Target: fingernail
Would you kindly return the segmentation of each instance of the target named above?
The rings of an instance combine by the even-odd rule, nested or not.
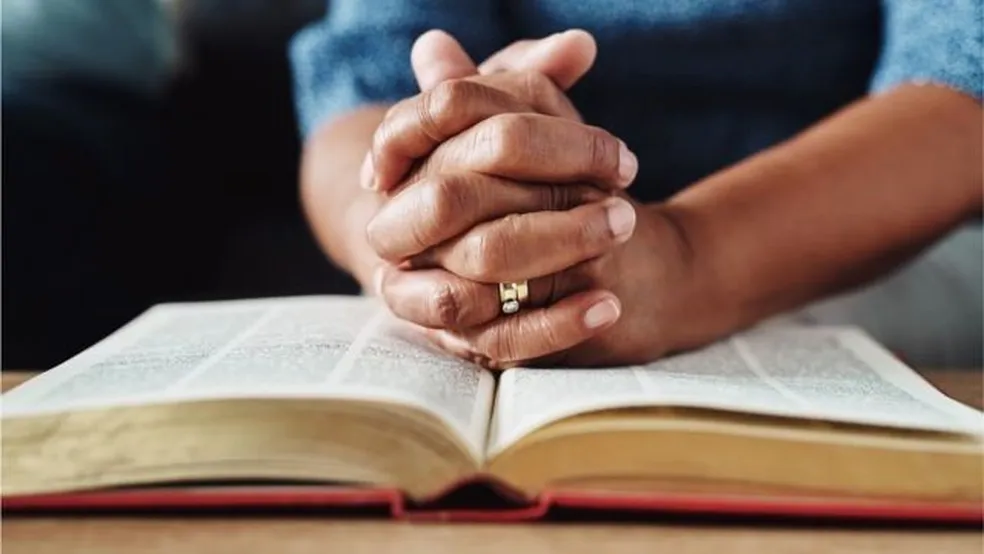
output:
[[[638,158],[628,148],[624,142],[620,140],[619,155],[619,163],[618,172],[620,181],[619,185],[626,188],[636,177],[638,170]]]
[[[360,170],[360,186],[364,189],[369,190],[373,190],[373,170],[374,172],[372,157],[370,152],[365,157]]]
[[[606,200],[606,214],[609,229],[618,244],[625,241],[632,235],[636,221],[636,214],[634,208],[628,201],[617,197]]]
[[[585,314],[583,319],[586,326],[590,329],[597,329],[609,325],[617,320],[620,314],[620,308],[618,304],[614,299],[607,298],[590,307]]]

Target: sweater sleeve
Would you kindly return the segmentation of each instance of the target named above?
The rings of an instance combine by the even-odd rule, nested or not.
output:
[[[981,101],[984,84],[982,49],[983,49],[982,0],[882,0],[884,17],[883,48],[871,85],[872,93],[880,93],[907,83],[940,85],[959,91]]]
[[[410,64],[410,53],[413,41],[429,29],[441,29],[454,36],[474,59],[481,60],[506,44],[507,40],[499,12],[498,0],[331,0],[326,17],[306,27],[293,37],[289,50],[297,115],[302,136],[308,136],[320,123],[365,104],[395,102],[418,92]]]

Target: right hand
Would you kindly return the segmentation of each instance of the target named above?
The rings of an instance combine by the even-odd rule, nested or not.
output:
[[[377,106],[368,106],[319,127],[304,144],[299,178],[302,204],[306,217],[322,249],[338,266],[351,274],[361,285],[364,293],[373,293],[373,272],[382,262],[369,245],[365,233],[366,225],[386,201],[386,194],[361,194],[355,186],[359,181],[359,166],[370,149],[373,134],[385,116],[386,110]],[[540,41],[525,41],[509,46],[477,68],[454,39],[441,32],[430,32],[423,35],[415,44],[412,59],[421,90],[428,90],[444,80],[478,75],[480,71],[505,71],[521,66],[541,72],[555,82],[569,84],[577,80],[589,67],[594,58],[594,42],[584,33],[565,33]],[[547,47],[533,51],[536,46]]]
[[[624,188],[634,177],[636,162],[620,141],[603,130],[581,124],[576,112],[554,84],[536,73],[507,71],[473,78],[447,81],[397,105],[378,129],[372,156],[397,176],[417,157],[432,151],[370,223],[367,237],[378,255],[393,264],[381,272],[380,292],[396,315],[433,329],[459,329],[482,324],[498,315],[498,311],[454,309],[474,303],[453,303],[454,297],[465,297],[477,285],[553,274],[604,254],[631,237],[633,217],[628,219],[628,228],[611,228],[608,215],[614,204],[622,204],[631,215],[630,204],[603,191]],[[584,291],[532,287],[530,304],[543,307],[562,297]],[[439,246],[453,238],[458,248],[443,249]],[[547,117],[536,112],[548,112],[562,117]]]
[[[568,31],[537,41],[515,42],[476,67],[457,42],[445,33],[434,31],[423,34],[413,46],[412,61],[422,92],[393,106],[377,129],[363,168],[363,186],[382,192],[389,199],[369,223],[369,242],[381,258],[397,265],[481,224],[519,213],[566,211],[591,201],[600,202],[610,196],[604,192],[623,189],[633,181],[638,163],[623,143],[604,130],[586,125],[561,89],[572,85],[591,67],[595,53],[594,39],[582,31]],[[442,76],[471,76],[439,81]]]
[[[552,228],[558,242],[572,248],[555,252],[541,250],[550,245],[524,245],[532,250],[513,254],[518,258],[530,258],[531,265],[555,255],[566,260],[566,265],[551,270],[555,272],[603,252],[596,250],[612,245],[571,242],[575,238],[591,240],[591,222],[579,215],[611,201],[609,193],[626,188],[634,179],[638,164],[623,142],[604,130],[564,118],[542,115],[522,106],[521,101],[504,95],[496,96],[493,89],[469,80],[448,81],[434,90],[458,100],[451,102],[437,101],[427,92],[393,110],[379,129],[385,138],[376,140],[377,148],[395,150],[394,142],[406,149],[434,148],[432,153],[417,165],[370,222],[367,231],[370,244],[382,259],[398,264],[426,254],[448,240],[470,232],[483,247],[494,248],[495,243],[485,243],[483,233],[504,226],[533,225]],[[481,278],[478,272],[463,266],[448,269],[473,280]],[[519,107],[515,111],[502,109],[509,103]],[[574,258],[574,250],[587,250]]]

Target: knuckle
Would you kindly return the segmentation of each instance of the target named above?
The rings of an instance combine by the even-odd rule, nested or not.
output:
[[[499,126],[498,119],[499,115],[485,121],[477,126],[470,142],[467,146],[467,150],[473,153],[477,153],[479,157],[487,157],[493,162],[500,157],[500,144],[501,140],[498,130]]]
[[[394,134],[392,129],[393,124],[391,119],[385,119],[376,129],[372,135],[370,155],[377,156],[386,151]]]
[[[433,89],[424,92],[421,96],[420,101],[415,104],[416,112],[416,120],[422,133],[435,142],[441,141],[442,136],[438,122],[444,108],[445,96],[442,91],[445,83],[442,83]]]
[[[510,325],[497,325],[488,329],[479,342],[479,350],[490,360],[492,364],[498,366],[505,362],[512,361],[519,358],[518,354],[520,347],[518,338]]]
[[[482,86],[473,82],[459,79],[442,82],[435,87],[424,93],[422,101],[418,105],[419,112],[418,117],[421,123],[423,131],[431,138],[437,140],[443,140],[449,135],[454,133],[456,124],[463,118],[468,106],[473,99],[483,94]]]
[[[498,116],[500,128],[500,134],[507,139],[513,144],[522,144],[527,143],[532,131],[532,125],[530,119],[526,114],[516,113],[509,113]]]
[[[432,113],[439,113],[444,111],[453,105],[455,101],[460,95],[461,82],[456,80],[446,80],[438,84],[432,88],[424,92],[423,95],[426,101],[421,103],[427,105]]]
[[[552,352],[564,347],[564,338],[561,330],[557,325],[553,325],[546,317],[539,317],[530,322],[530,334],[523,334],[526,336],[536,337],[544,347],[537,349],[542,353]]]
[[[462,79],[455,79],[442,82],[432,90],[437,98],[440,100],[436,106],[447,112],[468,102],[476,96],[484,87],[477,83]]]
[[[454,109],[457,104],[461,101],[464,82],[456,80],[443,81],[423,94],[426,101],[420,103],[425,106],[434,120],[439,120],[443,114],[445,114]]]
[[[489,260],[490,255],[489,238],[486,233],[475,233],[468,237],[464,245],[464,252],[465,256],[464,265],[464,271],[468,273],[467,277],[474,279],[480,279],[488,277],[488,273],[491,267]]]
[[[430,230],[431,226],[427,220],[419,220],[410,223],[407,227],[407,235],[409,239],[410,248],[413,252],[418,253],[426,250],[429,245]],[[392,252],[384,251],[379,255],[390,261],[397,261],[398,257]],[[408,252],[404,252],[402,257],[407,257]]]
[[[431,297],[430,302],[430,309],[434,319],[442,328],[458,328],[462,315],[462,304],[459,298],[459,292],[454,286],[449,283],[443,283],[436,288]]]
[[[550,97],[555,88],[553,82],[542,73],[538,71],[523,71],[523,83],[529,103],[537,105],[546,99]]]
[[[468,273],[467,277],[477,280],[482,280],[486,281],[494,278],[497,270],[504,262],[505,249],[500,233],[491,228],[469,235],[465,245],[465,257],[464,270]]]
[[[414,253],[418,253],[436,245],[443,237],[441,230],[453,222],[470,203],[471,190],[458,175],[437,175],[423,178],[399,194],[390,205],[385,206],[366,226],[366,237],[370,246],[383,258],[392,261]]]
[[[541,112],[580,121],[580,116],[563,91],[549,78],[537,71],[530,71],[523,74],[524,94],[527,102]]]
[[[603,200],[607,195],[596,187],[587,185],[537,185],[536,190],[539,197],[538,206],[542,206],[545,211],[565,211],[592,202]]]
[[[588,172],[593,175],[598,175],[606,177],[618,175],[619,142],[610,133],[599,128],[592,127],[589,132],[587,146],[588,151],[585,158],[589,165]]]
[[[364,234],[368,245],[383,259],[392,262],[397,260],[399,256],[395,253],[399,248],[395,243],[393,229],[393,219],[389,210],[384,209],[371,219],[366,226]]]
[[[443,175],[432,177],[419,184],[422,188],[421,193],[421,212],[428,216],[420,219],[427,219],[435,225],[440,226],[446,225],[465,210],[471,202],[472,187],[463,181],[463,177],[452,175]]]
[[[407,105],[416,99],[412,97],[410,98],[406,98],[395,103],[388,108],[387,109],[384,115],[384,121],[393,118],[397,114],[405,109]]]
[[[551,321],[544,311],[537,316],[524,320],[515,320],[507,324],[491,327],[485,342],[482,346],[485,354],[499,366],[536,357],[545,354],[554,352],[563,348],[565,343],[562,329]]]
[[[583,252],[588,253],[595,251],[599,248],[610,244],[613,238],[608,226],[607,217],[602,206],[591,206],[587,212],[582,211],[577,214],[584,217],[572,223],[572,239],[576,247]]]
[[[542,197],[541,205],[548,211],[563,211],[575,207],[579,193],[574,187],[553,185],[545,185],[537,187]]]
[[[488,154],[493,162],[509,165],[514,165],[532,143],[531,138],[533,128],[529,118],[522,114],[509,113],[511,114],[501,114],[489,119],[489,124],[484,139]]]

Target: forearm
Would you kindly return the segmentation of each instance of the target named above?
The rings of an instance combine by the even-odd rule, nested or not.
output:
[[[692,251],[695,270],[706,298],[713,298],[729,328],[716,331],[729,331],[882,275],[963,222],[980,214],[982,201],[982,114],[980,104],[955,92],[932,87],[908,87],[883,97],[866,99],[823,122],[794,139],[713,176],[672,198],[662,209],[675,216]]]
[[[323,126],[314,132],[305,146],[301,167],[301,199],[306,217],[321,247],[338,266],[352,275],[367,289],[370,285],[375,265],[379,260],[368,244],[364,231],[368,222],[379,207],[381,200],[373,193],[359,187],[359,172],[375,130],[384,117],[386,107],[370,107],[355,111]]]

